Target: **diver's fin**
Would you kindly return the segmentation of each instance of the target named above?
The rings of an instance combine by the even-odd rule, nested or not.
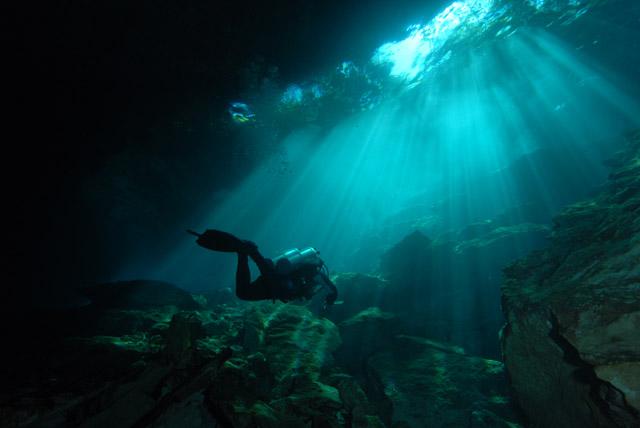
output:
[[[227,232],[209,229],[199,235],[196,241],[197,244],[203,247],[214,251],[227,252],[239,252],[245,250],[245,242]]]

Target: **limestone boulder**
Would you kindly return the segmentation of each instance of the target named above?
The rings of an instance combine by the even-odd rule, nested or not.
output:
[[[640,297],[640,131],[630,137],[628,150],[618,156],[608,184],[599,195],[568,207],[556,219],[549,247],[513,264],[505,271],[506,279],[502,290],[504,312],[507,320],[502,343],[504,358],[518,402],[534,427],[560,426],[567,427],[640,427]]]
[[[326,318],[320,318],[311,313],[306,307],[292,304],[267,303],[254,306],[248,310],[245,316],[245,329],[243,342],[247,350],[257,350],[269,356],[268,363],[271,370],[279,379],[291,374],[306,373],[310,378],[317,379],[323,367],[331,364],[333,358],[332,353],[337,349],[341,342],[340,334],[336,325]]]
[[[380,277],[358,273],[352,273],[348,272],[335,275],[331,278],[339,291],[338,303],[330,308],[326,313],[326,317],[337,324],[345,320],[370,307],[380,307],[386,294],[386,290],[389,286],[389,282]]]
[[[469,225],[445,240],[431,239],[418,231],[413,232],[387,251],[381,258],[380,267],[382,275],[388,282],[382,293],[380,304],[381,310],[396,313],[405,326],[408,334],[425,335],[442,342],[453,342],[476,354],[495,359],[500,357],[498,333],[504,322],[500,308],[500,290],[503,267],[545,243],[549,230],[547,226],[532,223],[506,224],[495,219]]]
[[[514,412],[508,397],[508,388],[503,364],[500,362],[466,355],[461,348],[418,337],[398,336],[396,346],[392,349],[377,353],[368,359],[367,364],[379,380],[385,394],[393,404],[392,426],[418,427],[489,426],[517,426],[518,417]]]
[[[388,349],[393,346],[393,338],[401,329],[395,314],[383,311],[376,307],[370,307],[358,313],[339,324],[342,344],[335,354],[338,362],[350,372],[358,372],[368,357],[379,351]]]

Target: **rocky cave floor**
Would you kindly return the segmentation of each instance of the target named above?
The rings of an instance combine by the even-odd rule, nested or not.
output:
[[[118,284],[120,294],[128,296],[125,304],[112,299],[100,307],[94,304],[43,319],[42,331],[49,330],[40,347],[22,348],[21,361],[5,367],[10,382],[5,385],[0,408],[1,426],[160,427],[186,426],[255,427],[516,427],[518,418],[509,401],[503,363],[466,354],[462,348],[403,333],[394,314],[370,306],[351,314],[336,311],[335,318],[319,316],[317,307],[267,302],[247,304],[232,300],[220,304],[220,295],[190,295],[166,283],[137,281]],[[345,273],[338,281],[357,287],[380,279]],[[158,290],[180,306],[164,305]],[[157,302],[156,306],[138,304],[146,300]]]

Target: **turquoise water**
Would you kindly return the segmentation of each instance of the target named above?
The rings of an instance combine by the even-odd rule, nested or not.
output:
[[[124,426],[417,426],[636,426],[638,278],[638,149],[640,130],[640,2],[627,0],[289,1],[270,2],[92,3],[67,2],[26,10],[15,34],[25,84],[11,84],[20,95],[16,109],[27,111],[16,154],[10,152],[8,211],[17,218],[9,223],[10,273],[2,312],[7,328],[0,411],[3,426]],[[240,288],[242,298],[269,296],[263,302],[244,302],[234,293],[238,262],[251,257],[267,272],[259,282]],[[294,282],[319,293],[312,299],[292,300]],[[332,284],[317,285],[325,269],[339,292],[334,305]],[[208,243],[199,232],[220,229]],[[309,262],[291,274],[292,262]],[[250,262],[252,280],[260,273]]]
[[[414,23],[369,53],[368,61],[331,63],[295,83],[278,79],[271,71],[257,68],[250,87],[229,102],[229,108],[219,120],[232,136],[234,146],[227,163],[232,169],[234,152],[253,158],[255,166],[236,184],[222,188],[212,182],[210,194],[186,228],[226,230],[257,243],[264,256],[274,257],[290,248],[312,246],[319,249],[331,272],[381,273],[380,258],[409,233],[418,231],[441,246],[443,270],[456,270],[455,278],[430,280],[440,283],[422,285],[446,293],[450,328],[442,339],[455,338],[497,356],[497,340],[488,346],[468,343],[473,323],[488,324],[487,334],[494,338],[502,322],[498,300],[503,266],[543,245],[552,219],[565,205],[585,197],[603,184],[609,171],[603,162],[619,148],[623,133],[640,125],[639,85],[637,81],[638,7],[630,2],[582,1],[515,1],[469,0],[450,3],[433,16],[416,16]],[[120,271],[119,278],[144,277],[172,281],[191,290],[234,287],[235,256],[202,251],[187,234],[168,256],[151,264],[126,263]]]

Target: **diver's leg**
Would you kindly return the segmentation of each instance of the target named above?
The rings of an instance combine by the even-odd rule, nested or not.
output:
[[[236,274],[236,294],[240,299],[244,299],[250,286],[250,271],[248,263],[248,257],[246,253],[238,253],[238,260]]]
[[[255,301],[259,300],[272,299],[271,291],[264,276],[260,276],[254,281],[250,283],[250,272],[248,264],[248,257],[246,253],[238,253],[238,264],[236,274],[236,296],[243,300]]]
[[[275,268],[272,260],[264,257],[258,250],[256,245],[249,241],[244,242],[250,242],[250,244],[253,244],[253,247],[249,246],[248,255],[254,262],[257,266],[262,276],[269,276],[274,274]]]
[[[213,229],[209,229],[199,235],[196,241],[197,244],[205,248],[216,251],[227,252],[236,252],[245,251],[245,242],[230,233]]]

